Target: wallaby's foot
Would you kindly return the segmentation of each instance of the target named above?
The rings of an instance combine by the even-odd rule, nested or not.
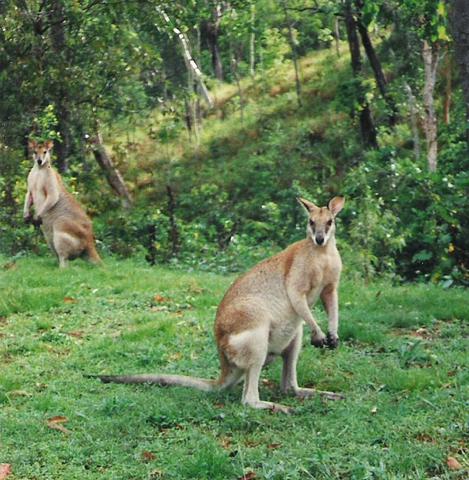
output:
[[[303,388],[297,388],[294,393],[297,397],[302,398],[309,398],[318,395],[327,399],[328,400],[342,400],[345,398],[344,395],[332,392],[316,390],[317,389]]]
[[[63,258],[59,258],[59,267],[62,269],[67,267],[68,266],[68,262],[67,260]]]
[[[281,412],[279,413],[291,414],[295,410],[291,407],[288,407],[283,405],[271,402],[263,401],[256,401],[252,402],[246,402],[245,404],[250,407],[257,409],[266,409],[270,410],[275,413]]]
[[[337,348],[339,345],[339,340],[338,336],[329,334],[328,332],[326,342],[327,342],[327,346],[328,348],[333,349]]]
[[[326,346],[327,342],[327,338],[322,331],[321,331],[317,333],[313,333],[311,337],[311,344],[317,348],[322,348]]]

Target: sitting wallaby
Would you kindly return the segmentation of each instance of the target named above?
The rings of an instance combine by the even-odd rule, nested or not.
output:
[[[29,147],[33,154],[34,164],[28,176],[28,189],[26,194],[23,213],[25,221],[32,221],[40,224],[48,244],[52,251],[57,255],[60,267],[65,267],[68,260],[86,254],[91,262],[99,264],[101,260],[96,250],[91,220],[77,201],[66,189],[59,174],[51,165],[51,150],[53,146],[53,141],[46,141],[42,145],[30,139]],[[35,214],[31,219],[31,206],[34,206]]]
[[[278,254],[260,263],[235,281],[224,296],[217,310],[215,325],[215,334],[221,365],[220,378],[216,381],[178,375],[146,375],[98,376],[103,382],[132,383],[154,383],[162,386],[179,385],[208,391],[229,388],[244,377],[243,404],[260,409],[270,409],[287,413],[290,409],[282,405],[259,400],[259,380],[262,367],[279,354],[283,360],[281,388],[284,393],[291,391],[299,397],[306,397],[316,394],[321,394],[330,399],[341,399],[341,395],[330,392],[320,392],[313,389],[301,388],[297,384],[296,366],[302,343],[303,320],[312,328],[311,342],[315,347],[338,347],[338,295],[337,291],[342,264],[335,242],[335,218],[344,205],[344,197],[334,197],[327,207],[320,208],[305,199],[298,199],[308,214],[307,238],[293,244]],[[322,300],[328,315],[329,331],[326,338],[309,310],[319,296]]]

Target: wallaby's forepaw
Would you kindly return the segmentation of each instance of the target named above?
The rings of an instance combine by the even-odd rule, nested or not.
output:
[[[42,218],[40,217],[34,216],[33,218],[32,216],[31,223],[35,226],[40,226],[42,223]]]
[[[339,345],[339,339],[338,337],[334,335],[334,336],[329,333],[328,332],[326,342],[327,340],[327,347],[331,349],[334,349],[338,347]]]
[[[327,343],[327,339],[325,335],[321,332],[319,333],[321,334],[312,334],[311,339],[311,343],[314,347],[319,348],[323,348],[325,347]]]

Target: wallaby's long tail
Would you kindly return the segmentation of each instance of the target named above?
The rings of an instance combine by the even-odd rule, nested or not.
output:
[[[199,390],[208,391],[214,390],[216,388],[217,382],[213,380],[210,380],[194,377],[179,375],[153,374],[143,374],[139,375],[87,375],[87,377],[94,378],[99,378],[104,383],[112,383],[135,384],[143,383],[152,384],[156,384],[162,386],[180,386],[194,388]]]

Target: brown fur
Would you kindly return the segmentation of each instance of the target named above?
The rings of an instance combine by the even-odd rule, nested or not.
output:
[[[24,209],[24,217],[26,221],[31,219],[30,207],[34,206],[34,221],[41,223],[41,228],[48,244],[51,249],[57,256],[61,267],[66,266],[68,260],[76,258],[85,254],[92,263],[102,263],[96,250],[92,226],[92,222],[76,199],[67,191],[59,174],[50,164],[50,155],[53,144],[50,140],[41,145],[31,140],[29,146],[33,153],[34,165],[28,176],[28,189],[25,200]]]
[[[218,382],[182,376],[167,375],[101,376],[102,380],[107,382],[134,383],[148,382],[163,385],[176,385],[189,386],[205,390],[231,387],[244,377],[243,403],[255,408],[267,408],[288,413],[288,407],[259,400],[258,387],[261,369],[277,355],[283,358],[283,369],[281,387],[284,392],[291,391],[298,396],[305,397],[319,393],[331,399],[339,399],[340,395],[329,392],[319,392],[297,386],[296,366],[302,342],[303,320],[312,328],[312,343],[318,347],[328,346],[334,349],[338,344],[338,316],[337,291],[342,263],[334,241],[334,218],[343,207],[344,199],[336,196],[327,207],[319,208],[304,199],[298,199],[308,213],[307,238],[292,245],[278,254],[260,263],[235,281],[226,293],[218,308],[215,323],[215,336],[221,364],[221,372]],[[327,338],[311,314],[310,307],[321,296],[329,317],[329,332]]]

